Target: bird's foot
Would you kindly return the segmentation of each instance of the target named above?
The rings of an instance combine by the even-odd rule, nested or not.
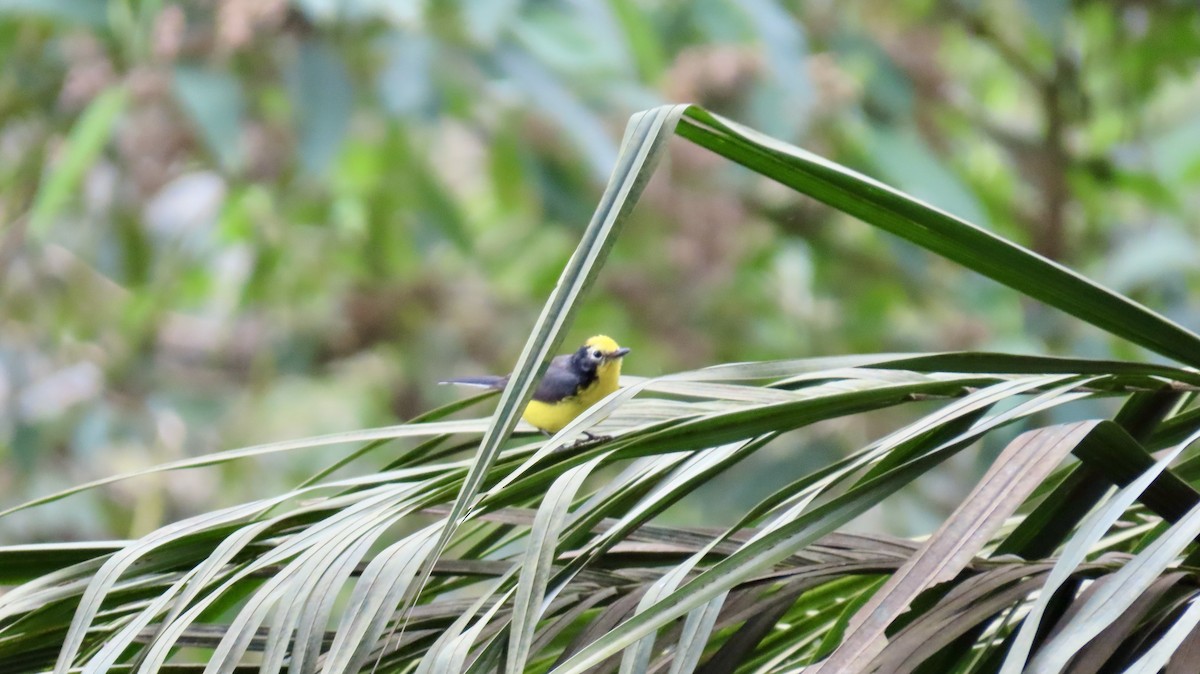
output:
[[[583,433],[584,437],[580,438],[566,447],[566,449],[577,449],[599,445],[612,439],[612,436],[608,435],[594,434],[585,430]]]

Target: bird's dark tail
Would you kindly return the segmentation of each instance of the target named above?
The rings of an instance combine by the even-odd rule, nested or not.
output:
[[[454,384],[472,386],[499,390],[504,388],[508,380],[508,376],[476,376],[474,377],[464,377],[445,380],[438,382],[441,384]]]

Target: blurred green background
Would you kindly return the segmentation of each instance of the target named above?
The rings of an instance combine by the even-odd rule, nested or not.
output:
[[[1187,1],[1025,1],[522,0],[0,0],[0,507],[99,477],[249,444],[396,423],[465,394],[433,383],[445,376],[507,370],[598,200],[629,114],[663,102],[692,102],[861,170],[1080,271],[1196,329],[1200,326],[1200,13]],[[634,348],[625,371],[645,376],[727,361],[889,351],[972,349],[1088,356],[1137,356],[1064,317],[677,139],[567,338],[568,347],[601,330]],[[124,482],[0,522],[0,543],[140,535],[182,515],[292,487],[348,450],[334,447]],[[737,483],[717,485],[723,498],[690,503],[684,517],[723,523],[722,508],[888,431],[888,416],[812,428],[742,466]],[[984,456],[963,456],[878,521],[899,534],[929,531],[944,504],[957,502]]]

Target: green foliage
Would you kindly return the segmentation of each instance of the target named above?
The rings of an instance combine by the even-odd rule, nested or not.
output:
[[[787,671],[828,658],[821,670],[959,672],[1156,670],[1185,667],[1200,613],[1195,610],[1197,363],[1196,81],[1200,18],[1187,3],[784,3],[771,0],[508,2],[0,0],[0,173],[0,542],[98,540],[0,548],[0,671],[135,669],[341,671],[585,671]],[[560,346],[603,331],[634,348],[624,390],[553,440],[533,439],[514,423],[540,363]],[[429,384],[451,374],[510,370],[518,372],[491,419],[447,419],[477,401]],[[618,147],[617,120],[665,100],[701,103],[640,113]],[[611,441],[563,449],[596,423]],[[664,149],[670,160],[647,182]]]
[[[0,652],[14,672],[37,669],[105,671],[123,662],[148,672],[189,665],[226,673],[256,662],[262,671],[553,671],[793,671],[911,671],[923,665],[956,671],[1057,671],[1072,661],[1085,672],[1123,664],[1153,672],[1166,665],[1199,623],[1194,585],[1185,583],[1200,522],[1200,495],[1168,466],[1194,457],[1200,419],[1189,410],[1200,380],[1195,370],[1138,362],[1076,360],[976,352],[743,362],[629,382],[552,437],[531,442],[511,435],[538,374],[608,253],[673,131],[748,167],[1062,308],[1114,335],[1171,354],[1200,338],[1134,302],[1000,238],[838,165],[689,106],[666,106],[634,116],[608,188],[562,275],[490,420],[441,421],[456,405],[401,426],[244,449],[159,468],[173,471],[352,440],[373,442],[295,490],[177,521],[135,540],[106,545],[0,548],[13,588],[0,598]],[[889,408],[911,407],[918,401],[935,403],[923,415],[760,500],[729,529],[692,530],[660,524],[665,510],[791,430]],[[1011,441],[942,526],[920,545],[882,536],[848,536],[838,530],[958,453],[1009,426],[1029,429]],[[1122,490],[1096,491],[1054,511],[1060,522],[1012,538],[1088,470]],[[1046,412],[1097,398],[1127,399],[1116,419],[1046,424]],[[380,471],[362,469],[365,458],[407,437],[423,440]],[[1143,445],[1168,425],[1187,436],[1156,462]],[[74,490],[1,513],[0,518],[74,494]],[[1053,622],[1053,637],[1035,645],[1034,635]],[[1050,609],[1055,596],[1065,597],[1074,610]],[[606,436],[580,442],[590,428]]]

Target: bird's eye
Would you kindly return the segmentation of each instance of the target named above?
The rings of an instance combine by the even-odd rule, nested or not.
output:
[[[592,353],[592,357],[597,360],[601,359],[603,355],[602,351],[598,350],[594,350]]]

